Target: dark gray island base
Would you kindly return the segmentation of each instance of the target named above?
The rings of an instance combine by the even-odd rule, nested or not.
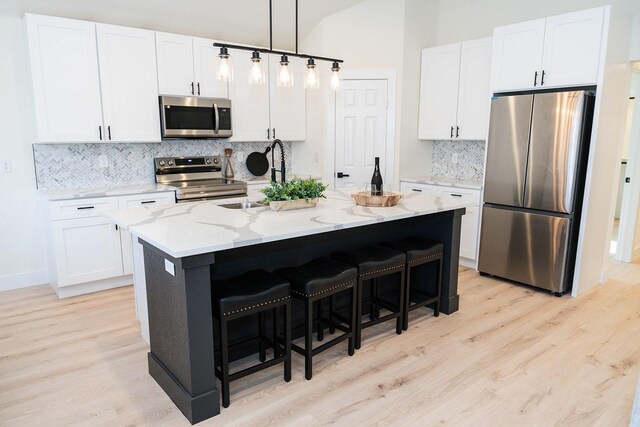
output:
[[[333,251],[354,249],[370,244],[393,240],[409,236],[419,236],[439,241],[444,244],[443,278],[440,310],[447,315],[458,311],[459,297],[457,290],[461,218],[465,211],[465,207],[451,210],[320,233],[178,258],[172,257],[140,238],[144,253],[150,338],[150,350],[148,354],[149,372],[193,425],[220,413],[220,404],[214,369],[214,337],[211,301],[211,279],[231,277],[256,268],[271,270],[280,267],[298,265],[320,256],[329,256]],[[295,330],[297,319],[294,313],[292,326]],[[175,275],[170,273],[172,266],[166,262],[173,263]]]

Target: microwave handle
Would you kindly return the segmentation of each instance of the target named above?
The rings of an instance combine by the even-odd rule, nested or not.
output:
[[[217,134],[219,133],[219,112],[218,107],[216,103],[213,104],[214,112],[214,133]]]

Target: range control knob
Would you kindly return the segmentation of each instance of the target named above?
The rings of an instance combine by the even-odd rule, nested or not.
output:
[[[168,163],[169,166],[172,166],[173,165],[173,161],[171,160],[169,160]]]
[[[159,163],[160,166],[164,166],[165,165],[165,161],[163,160],[162,159]]]
[[[214,158],[214,161],[213,159],[214,164],[218,164],[219,162],[218,158]]]
[[[211,164],[211,159],[207,158],[206,161],[207,164]]]

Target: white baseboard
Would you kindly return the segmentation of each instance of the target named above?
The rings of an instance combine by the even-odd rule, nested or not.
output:
[[[54,288],[59,299],[71,297],[119,287],[132,285],[133,281],[132,275],[127,275],[118,277],[80,284]]]
[[[601,269],[601,272],[599,284],[602,284],[606,282],[609,278],[610,268],[608,267]]]
[[[49,283],[49,277],[47,269],[43,269],[24,273],[0,276],[0,292],[45,284]]]
[[[476,270],[477,270],[477,261],[462,257],[460,257],[459,260],[459,265],[470,268]]]

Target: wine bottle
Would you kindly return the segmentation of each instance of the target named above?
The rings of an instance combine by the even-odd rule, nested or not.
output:
[[[383,182],[379,166],[379,157],[375,157],[375,165],[373,175],[371,181],[371,195],[375,196],[379,196],[383,194]]]

